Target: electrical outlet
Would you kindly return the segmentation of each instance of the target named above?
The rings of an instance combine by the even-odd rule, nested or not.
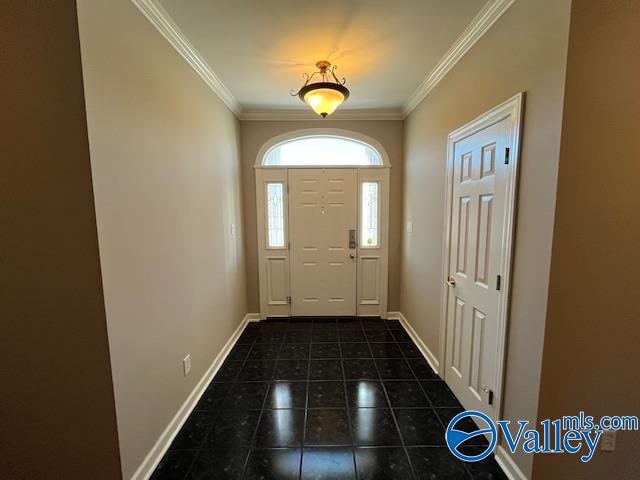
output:
[[[230,229],[231,236],[235,236],[235,224],[231,224]]]
[[[412,233],[413,231],[413,222],[408,221],[407,223],[406,221],[406,232],[408,233]]]
[[[603,430],[600,441],[600,450],[605,451],[611,452],[615,450],[616,438],[616,431],[612,430]]]
[[[183,360],[183,366],[184,376],[186,376],[190,373],[191,367],[191,357],[189,353]]]

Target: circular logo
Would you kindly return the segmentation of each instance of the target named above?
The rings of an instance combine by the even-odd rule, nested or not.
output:
[[[495,425],[491,418],[485,414],[477,411],[466,411],[458,414],[451,420],[446,430],[445,437],[447,445],[452,454],[461,460],[468,462],[475,462],[483,460],[493,452],[497,441],[497,433]],[[489,439],[489,445],[474,448],[472,456],[464,453],[463,448],[467,441],[480,435],[482,435]],[[478,425],[486,424],[487,428],[479,428]],[[474,422],[474,418],[480,420],[480,422]]]

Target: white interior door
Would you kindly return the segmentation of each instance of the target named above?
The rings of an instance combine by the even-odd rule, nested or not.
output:
[[[357,169],[329,169],[289,169],[289,220],[291,291],[291,314],[295,316],[329,316],[333,315],[356,316],[356,247],[358,182]],[[353,239],[349,236],[353,230]]]
[[[504,232],[507,219],[506,203],[509,175],[508,154],[510,119],[505,118],[453,144],[452,192],[450,216],[450,229],[446,353],[444,378],[466,409],[481,410],[494,418],[493,395],[497,382],[498,334],[498,318],[501,301],[505,252]]]

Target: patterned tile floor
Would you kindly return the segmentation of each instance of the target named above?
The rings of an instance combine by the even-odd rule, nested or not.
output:
[[[305,319],[269,320],[248,325],[152,476],[152,480],[181,479],[305,479],[377,479],[506,479],[494,459],[468,464],[454,458],[444,444],[444,430],[449,420],[463,408],[443,381],[434,373],[399,322],[374,319]]]

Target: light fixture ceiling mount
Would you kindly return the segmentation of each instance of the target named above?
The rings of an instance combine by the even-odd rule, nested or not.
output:
[[[333,65],[333,67],[329,61],[323,60],[316,63],[318,70],[310,75],[304,72],[303,76],[306,80],[302,87],[296,92],[292,90],[290,95],[297,96],[307,104],[318,114],[324,118],[334,112],[349,96],[349,90],[344,86],[346,82],[345,78],[339,80],[335,74],[337,66]],[[320,75],[320,81],[309,83],[316,75]]]

